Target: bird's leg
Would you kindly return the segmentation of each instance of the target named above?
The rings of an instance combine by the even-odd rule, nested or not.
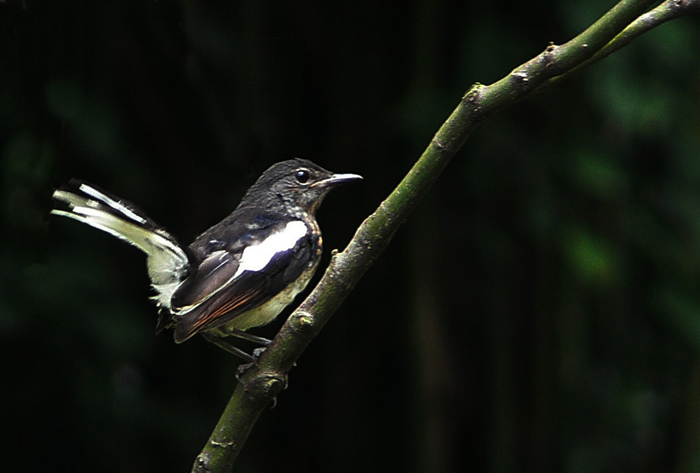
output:
[[[227,335],[235,336],[235,337],[243,339],[266,347],[271,344],[271,340],[266,338],[254,335],[237,329],[232,329],[234,330],[226,331]]]
[[[206,340],[215,345],[223,349],[228,352],[233,354],[253,365],[257,363],[257,358],[234,346],[229,343],[224,339],[218,336],[209,333],[203,332],[202,335]]]
[[[248,370],[254,366],[257,366],[257,361],[262,354],[271,343],[269,339],[251,334],[235,329],[236,330],[227,331],[226,335],[243,339],[253,343],[257,343],[264,346],[253,349],[252,355],[231,344],[224,338],[211,333],[201,332],[202,336],[208,341],[223,349],[228,352],[233,354],[247,362],[238,366],[236,378],[240,381],[240,377]],[[285,380],[285,390],[288,383]]]

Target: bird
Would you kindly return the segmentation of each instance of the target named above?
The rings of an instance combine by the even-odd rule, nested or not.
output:
[[[268,168],[247,191],[239,204],[232,213],[197,237],[189,246],[182,246],[173,235],[150,218],[137,206],[83,181],[74,179],[53,193],[55,204],[51,214],[70,218],[104,231],[138,248],[146,254],[148,275],[155,294],[151,297],[159,308],[155,334],[173,328],[175,343],[181,343],[200,333],[206,340],[247,361],[254,362],[254,357],[235,345],[230,337],[245,339],[266,346],[271,340],[246,332],[251,328],[263,326],[273,321],[306,287],[318,267],[322,252],[322,235],[315,214],[329,191],[340,185],[362,179],[359,174],[335,174],[306,159],[295,158],[277,163]]]

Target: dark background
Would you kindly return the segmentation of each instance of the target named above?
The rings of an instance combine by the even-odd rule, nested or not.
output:
[[[246,1],[0,1],[0,333],[2,465],[3,471],[187,472],[234,388],[237,360],[199,338],[175,346],[169,334],[153,337],[156,309],[150,302],[143,255],[103,233],[68,220],[49,217],[52,189],[77,176],[136,202],[186,243],[232,210],[245,189],[271,163],[301,155],[337,172],[360,172],[366,180],[331,194],[319,214],[328,253],[345,245],[355,229],[400,180],[472,82],[491,83],[543,50],[549,42],[562,43],[576,35],[615,3],[611,0],[519,2],[435,1],[390,2]],[[241,455],[236,471],[275,472],[700,472],[700,20],[690,16],[660,27],[607,60],[493,117],[477,129],[435,188],[298,363],[275,409],[265,411]],[[272,336],[278,324],[258,332]]]

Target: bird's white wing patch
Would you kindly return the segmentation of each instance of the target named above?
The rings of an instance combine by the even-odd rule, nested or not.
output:
[[[244,249],[238,262],[238,266],[234,274],[225,281],[219,281],[200,297],[186,305],[170,308],[173,313],[179,316],[183,316],[189,313],[228,287],[246,271],[255,272],[261,271],[271,263],[276,255],[293,249],[298,242],[307,234],[307,227],[302,221],[293,221],[288,223],[279,231],[272,234],[265,239],[254,245],[249,246]],[[230,256],[227,250],[222,250],[211,253],[206,259],[208,269],[204,279],[214,278],[219,279],[221,275],[216,275],[217,271],[224,267],[231,261],[226,255]]]
[[[307,234],[307,226],[302,221],[291,221],[281,231],[273,234],[258,244],[247,247],[242,253],[239,266],[237,271],[233,278],[234,279],[245,271],[259,271],[268,265],[275,255],[281,252],[291,250],[297,243],[302,238]]]

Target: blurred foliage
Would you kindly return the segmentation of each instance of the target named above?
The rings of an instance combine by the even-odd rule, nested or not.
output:
[[[107,236],[73,222],[48,217],[52,189],[71,177],[82,177],[137,203],[186,242],[231,211],[247,186],[272,162],[303,155],[335,171],[362,173],[363,184],[330,197],[319,214],[327,252],[344,244],[360,222],[398,182],[471,83],[495,81],[554,41],[560,44],[581,31],[615,3],[603,0],[486,3],[472,1],[356,2],[30,1],[0,1],[0,348],[5,386],[0,400],[6,469],[123,472],[187,471],[234,387],[236,359],[198,339],[176,347],[169,336],[152,337],[155,316],[141,254]],[[603,62],[492,118],[475,132],[433,192],[290,375],[290,387],[262,417],[242,455],[237,471],[368,471],[617,472],[700,471],[700,30],[697,16],[664,25]]]

